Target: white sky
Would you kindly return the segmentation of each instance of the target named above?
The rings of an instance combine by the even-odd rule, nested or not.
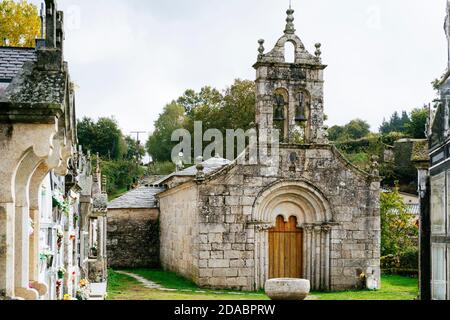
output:
[[[72,78],[78,86],[77,97],[77,117],[115,116],[126,135],[131,131],[151,131],[154,123],[165,104],[178,97],[188,88],[198,89],[205,85],[223,88],[232,83],[235,78],[254,79],[255,73],[252,67],[257,58],[258,38],[266,39],[266,50],[271,49],[284,30],[288,0],[94,0],[59,0],[59,9],[65,10],[66,30],[65,57],[69,62]],[[358,117],[369,121],[375,132],[383,119],[397,110],[410,110],[431,101],[434,96],[430,83],[445,71],[447,57],[446,40],[443,28],[447,0],[293,0],[297,33],[312,54],[316,42],[322,42],[323,62],[329,66],[325,72],[325,111],[329,118],[328,125],[343,124]]]

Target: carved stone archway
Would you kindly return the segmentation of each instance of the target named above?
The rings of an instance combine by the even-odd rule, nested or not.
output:
[[[285,181],[273,185],[261,192],[256,201],[253,208],[253,220],[255,224],[255,289],[262,289],[269,276],[269,230],[275,227],[276,217],[283,216],[287,222],[292,215],[297,219],[298,227],[303,229],[303,277],[311,281],[312,290],[328,290],[330,286],[330,260],[332,217],[332,211],[328,201],[321,191],[306,181]]]

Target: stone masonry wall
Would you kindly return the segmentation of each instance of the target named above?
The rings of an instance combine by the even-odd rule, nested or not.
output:
[[[107,228],[108,226],[107,243],[108,266],[112,268],[150,268],[159,266],[159,224],[158,219],[159,213],[159,209],[110,209],[108,212],[108,219]]]
[[[160,255],[162,267],[166,270],[174,272],[196,281],[198,277],[198,241],[197,241],[199,229],[198,222],[197,197],[197,185],[192,183],[188,183],[179,187],[161,194],[159,196],[161,214],[160,218],[161,242],[161,250]]]
[[[200,186],[198,207],[203,208],[200,214],[199,259],[199,275],[198,284],[206,287],[256,290],[255,264],[261,264],[255,260],[255,234],[258,230],[252,223],[254,206],[259,194],[270,186],[282,181],[308,181],[324,194],[329,203],[332,213],[330,237],[329,267],[327,271],[329,275],[330,289],[335,290],[356,288],[360,285],[360,273],[373,272],[380,277],[380,227],[379,204],[379,182],[373,181],[346,162],[332,146],[292,146],[280,150],[281,158],[279,167],[249,166],[237,166]],[[289,161],[291,153],[296,153],[298,159],[293,172]],[[268,224],[272,221],[260,221]]]

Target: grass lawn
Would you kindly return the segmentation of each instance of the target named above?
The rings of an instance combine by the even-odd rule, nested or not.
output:
[[[175,274],[158,270],[137,269],[126,271],[139,275],[168,289],[173,289],[177,291],[163,291],[146,288],[136,280],[125,275],[119,274],[111,270],[109,271],[108,290],[108,300],[268,300],[268,297],[262,292],[257,293],[235,292],[223,290],[216,290],[200,289],[193,283]],[[413,278],[387,275],[382,277],[382,289],[378,291],[354,291],[323,293],[319,292],[313,292],[309,298],[312,300],[414,300],[418,295],[418,280]]]

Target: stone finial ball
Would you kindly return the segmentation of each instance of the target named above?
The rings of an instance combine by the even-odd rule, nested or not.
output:
[[[268,296],[271,300],[280,301],[286,300],[287,301],[300,301],[306,299],[310,292],[310,280],[300,279],[281,278],[279,279],[271,279],[267,281],[265,287],[265,291]]]

